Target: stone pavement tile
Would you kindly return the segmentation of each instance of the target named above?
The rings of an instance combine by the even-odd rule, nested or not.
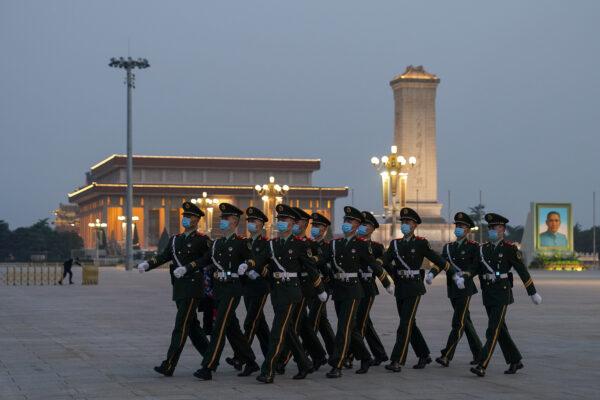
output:
[[[342,380],[325,379],[328,368],[324,368],[303,381],[291,380],[296,366],[290,365],[287,376],[277,377],[274,385],[259,384],[254,378],[238,378],[235,371],[223,362],[212,382],[201,382],[191,376],[202,360],[191,344],[187,344],[173,378],[160,377],[151,369],[165,357],[175,313],[174,303],[170,299],[170,286],[167,271],[159,270],[143,275],[103,268],[100,285],[93,287],[2,287],[2,303],[0,317],[0,398],[89,399],[162,399],[185,400],[195,398],[220,399],[275,399],[279,400],[312,399],[441,399],[583,399],[596,398],[600,372],[597,367],[600,350],[600,322],[597,317],[600,288],[600,272],[552,273],[533,271],[534,280],[544,299],[543,306],[533,306],[519,282],[515,282],[515,303],[509,307],[507,323],[514,339],[524,356],[525,369],[510,377],[502,373],[506,367],[500,349],[496,350],[486,377],[481,380],[469,373],[470,354],[465,339],[458,345],[456,357],[449,369],[431,365],[421,372],[409,368],[416,360],[411,349],[405,369],[399,374],[392,374],[379,367],[374,368],[365,376],[356,376],[353,371],[345,371]],[[445,281],[442,276],[430,286],[419,307],[417,321],[435,358],[445,342],[450,328],[451,308],[445,294]],[[398,321],[393,298],[382,292],[373,306],[372,318],[388,352],[393,345]],[[472,319],[481,338],[485,334],[486,318],[479,294],[471,302]],[[335,327],[335,315],[330,303],[329,314]],[[267,320],[273,315],[269,304],[266,308]],[[236,311],[239,319],[243,318],[243,306]],[[232,354],[227,343],[223,357]],[[255,343],[258,362],[263,356]]]

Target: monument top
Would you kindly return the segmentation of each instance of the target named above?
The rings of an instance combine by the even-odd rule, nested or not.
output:
[[[394,77],[390,83],[392,85],[399,82],[424,82],[439,83],[440,79],[435,75],[427,72],[422,65],[418,66],[409,65],[403,73]]]

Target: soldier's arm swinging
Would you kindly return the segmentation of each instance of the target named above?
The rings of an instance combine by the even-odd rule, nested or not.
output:
[[[149,265],[148,271],[158,267],[163,264],[167,262],[172,261],[173,257],[172,251],[173,241],[176,240],[176,236],[172,236],[168,243],[168,244],[162,252],[154,257],[151,258],[147,261]]]
[[[537,292],[530,274],[523,262],[522,258],[522,254],[514,245],[510,252],[510,260],[512,267],[516,270],[524,285],[526,289],[529,296],[536,294]]]

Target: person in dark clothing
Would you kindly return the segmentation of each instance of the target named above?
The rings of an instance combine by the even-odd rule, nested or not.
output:
[[[63,273],[62,277],[58,282],[58,284],[62,285],[62,283],[67,274],[69,275],[69,284],[73,284],[74,283],[72,279],[73,277],[72,271],[71,269],[73,264],[75,264],[81,266],[79,259],[80,258],[75,258],[75,261],[71,258],[70,258],[63,263]]]

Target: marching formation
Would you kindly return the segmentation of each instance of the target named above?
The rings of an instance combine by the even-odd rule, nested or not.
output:
[[[388,247],[371,240],[371,234],[380,227],[374,215],[349,206],[344,207],[343,237],[329,241],[325,239],[331,224],[325,216],[282,204],[276,206],[277,239],[263,237],[263,228],[268,218],[259,208],[249,207],[245,212],[229,203],[219,204],[221,237],[213,241],[198,231],[198,224],[204,213],[192,202],[182,204],[182,225],[185,232],[173,236],[162,253],[138,265],[138,270],[143,273],[170,261],[170,274],[177,314],[166,359],[153,370],[166,376],[172,376],[188,336],[202,358],[201,368],[193,374],[200,380],[210,380],[220,363],[224,345],[228,340],[234,355],[224,360],[244,377],[259,371],[257,381],[271,384],[277,375],[283,374],[292,359],[299,369],[292,379],[302,379],[329,363],[328,378],[341,378],[344,369],[352,368],[354,360],[361,362],[356,374],[366,374],[370,368],[389,361],[384,369],[399,373],[406,362],[410,344],[418,359],[413,368],[422,369],[432,362],[431,353],[416,320],[418,306],[428,284],[443,270],[446,275],[447,293],[454,311],[447,342],[436,362],[444,367],[450,366],[459,340],[465,334],[473,357],[471,372],[483,378],[498,342],[508,366],[505,374],[513,374],[523,367],[522,357],[511,337],[505,322],[508,304],[513,303],[513,268],[517,272],[534,304],[540,304],[542,300],[516,246],[503,239],[508,219],[493,212],[484,216],[489,228],[489,241],[482,244],[467,239],[474,222],[466,213],[458,212],[454,218],[456,240],[445,245],[441,255],[434,251],[427,240],[413,233],[422,220],[414,209],[403,208],[400,213],[402,238],[392,240]],[[377,281],[395,298],[399,320],[395,343],[389,358],[370,316],[370,311],[379,292]],[[469,314],[470,298],[478,292],[473,279],[478,276],[488,320],[485,345],[481,343]],[[205,332],[198,319],[196,310],[206,295],[207,280],[212,282],[211,288],[214,299],[214,315],[210,332]],[[331,298],[338,318],[335,331],[328,318],[326,303]],[[274,315],[270,327],[265,317],[264,307],[270,294]],[[245,238],[236,233],[244,214],[251,237]],[[252,347],[255,337],[259,342],[264,361],[259,365]],[[246,313],[243,324],[237,319],[236,310],[243,297]],[[433,265],[429,271],[423,269],[424,258]]]

